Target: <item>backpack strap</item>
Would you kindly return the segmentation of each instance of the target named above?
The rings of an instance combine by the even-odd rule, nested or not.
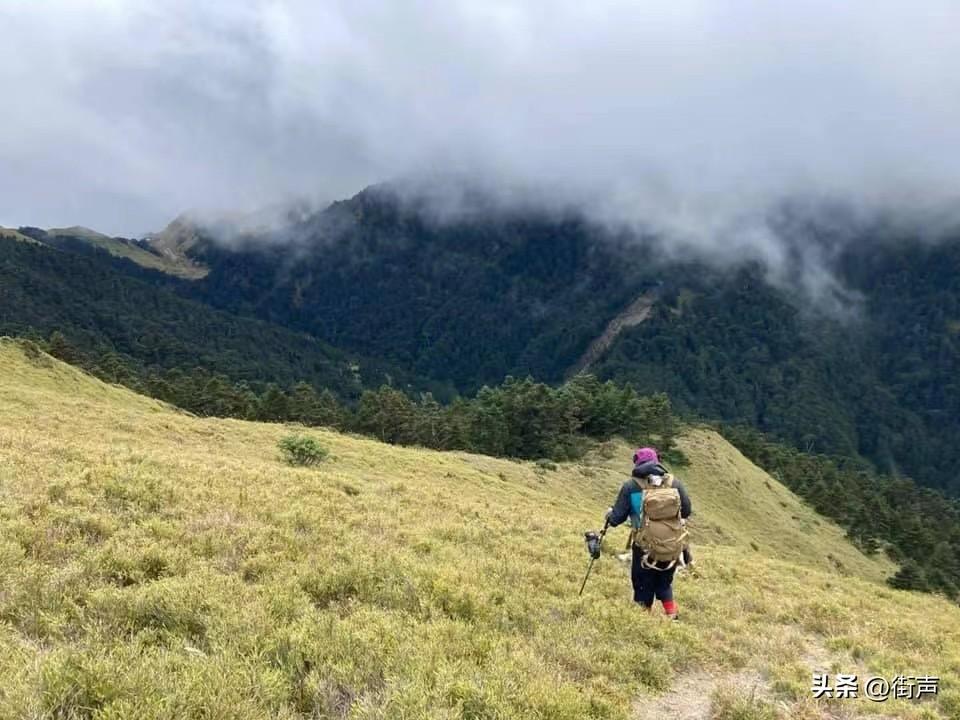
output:
[[[664,487],[673,488],[675,487],[675,478],[672,473],[669,473],[664,476]],[[681,497],[681,508],[678,510],[677,517],[682,523],[682,495]]]
[[[676,567],[678,560],[670,561],[666,567],[659,567],[655,562],[651,562],[648,560],[648,556],[645,552],[641,559],[641,567],[652,570],[661,571],[667,571]]]

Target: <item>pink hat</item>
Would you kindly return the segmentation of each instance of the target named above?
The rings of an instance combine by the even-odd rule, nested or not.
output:
[[[638,448],[634,453],[633,458],[634,465],[637,465],[649,462],[658,463],[659,459],[657,451],[653,448],[649,447]]]

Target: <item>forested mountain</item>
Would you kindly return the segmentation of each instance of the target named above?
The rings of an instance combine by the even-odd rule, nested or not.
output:
[[[575,215],[559,218],[537,213],[485,214],[450,222],[432,220],[423,209],[402,203],[385,191],[374,188],[275,233],[236,239],[229,245],[208,240],[195,243],[189,255],[210,269],[207,277],[190,285],[192,296],[220,308],[306,331],[335,345],[391,361],[424,376],[449,380],[468,393],[485,383],[498,383],[508,374],[529,375],[546,380],[560,380],[613,314],[656,280],[653,274],[644,272],[642,263],[624,264],[615,237],[598,243],[597,230]]]
[[[842,262],[843,279],[864,298],[855,316],[840,320],[814,312],[767,284],[758,268],[745,267],[731,276],[703,274],[664,294],[646,323],[625,331],[597,370],[600,375],[666,391],[678,405],[706,417],[748,424],[788,440],[804,450],[870,458],[882,471],[906,474],[929,484],[960,493],[960,449],[955,441],[960,431],[960,340],[956,329],[960,311],[960,243],[877,245],[869,252],[853,246]]]
[[[247,383],[255,389],[274,383],[287,388],[301,380],[331,390],[343,399],[356,399],[364,387],[391,382],[403,388],[426,389],[430,383],[412,383],[412,376],[383,362],[372,361],[338,350],[310,336],[256,320],[233,316],[174,293],[168,277],[142,268],[126,260],[88,247],[76,239],[63,239],[59,250],[0,236],[0,334],[47,339],[53,332],[73,353],[109,379],[123,380],[126,373],[168,372],[218,374],[232,382]]]
[[[199,271],[188,280],[134,266],[142,258],[104,256],[87,238],[31,235],[68,252],[90,255],[86,265],[46,258],[45,290],[31,294],[16,310],[6,307],[6,331],[38,326],[41,333],[64,323],[88,333],[99,332],[136,361],[178,365],[200,357],[236,378],[337,385],[341,396],[356,396],[359,386],[325,364],[298,361],[325,343],[383,364],[393,380],[405,372],[401,387],[416,377],[451,386],[466,394],[511,375],[558,383],[576,369],[592,341],[616,328],[590,366],[598,376],[634,384],[640,393],[667,391],[677,408],[693,416],[750,425],[808,451],[869,460],[882,472],[903,473],[932,486],[960,493],[960,386],[960,242],[924,243],[910,237],[888,237],[883,227],[848,231],[830,217],[832,233],[818,233],[815,218],[793,234],[795,243],[827,243],[828,270],[857,300],[843,316],[820,307],[798,292],[769,284],[764,268],[746,263],[720,271],[700,263],[663,262],[654,244],[598,228],[577,214],[485,209],[442,218],[417,201],[400,201],[390,188],[374,187],[318,213],[297,215],[281,228],[227,235],[220,229],[179,221],[151,241],[129,241],[127,246]],[[177,331],[186,343],[158,360],[132,339],[171,329],[146,317],[135,332],[142,307],[172,303],[177,295],[199,316],[287,335],[270,343],[213,328]],[[80,284],[76,308],[63,301],[51,310],[34,305],[64,281]],[[20,261],[37,273],[39,249],[7,241],[19,258],[7,262],[10,274]],[[157,291],[161,301],[131,303],[115,290],[134,278],[140,293]],[[619,324],[614,319],[642,299],[642,321]],[[121,328],[103,321],[115,304],[123,305]],[[94,278],[65,281],[79,267]]]
[[[189,256],[210,269],[206,278],[181,286],[193,297],[220,308],[305,331],[337,346],[390,361],[424,376],[452,382],[465,393],[510,374],[560,382],[614,317],[645,293],[656,298],[647,320],[622,330],[592,368],[600,377],[632,382],[642,392],[667,391],[679,408],[701,417],[749,424],[806,450],[871,459],[883,472],[906,473],[932,485],[960,493],[960,450],[954,440],[960,430],[960,337],[960,242],[923,243],[907,237],[880,243],[883,227],[872,228],[870,238],[843,238],[843,232],[816,233],[816,222],[794,233],[794,243],[835,243],[825,255],[836,258],[828,269],[858,300],[843,316],[815,304],[799,292],[770,284],[762,267],[747,263],[720,271],[698,263],[662,262],[652,243],[612,235],[572,213],[559,216],[535,212],[477,213],[438,220],[416,202],[401,202],[387,189],[373,188],[281,230],[222,243],[210,237],[190,245]]]

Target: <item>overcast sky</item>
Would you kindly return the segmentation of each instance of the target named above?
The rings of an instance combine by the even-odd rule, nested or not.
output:
[[[912,210],[951,202],[960,187],[960,2],[953,0],[664,1],[428,0],[413,2],[346,0],[1,0],[0,224],[51,226],[82,224],[115,234],[138,235],[160,228],[185,208],[250,210],[295,196],[331,200],[350,195],[368,184],[402,175],[437,172],[479,177],[511,192],[534,192],[586,205],[608,218],[646,221],[682,236],[710,237],[784,197],[813,194]]]

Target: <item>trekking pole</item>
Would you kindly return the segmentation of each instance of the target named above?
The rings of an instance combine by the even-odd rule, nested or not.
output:
[[[599,535],[592,531],[585,533],[585,540],[587,544],[588,551],[591,557],[587,571],[578,594],[579,598],[582,594],[593,567],[594,561],[600,557],[601,551],[601,543],[609,527],[609,520],[606,520],[604,526]]]

